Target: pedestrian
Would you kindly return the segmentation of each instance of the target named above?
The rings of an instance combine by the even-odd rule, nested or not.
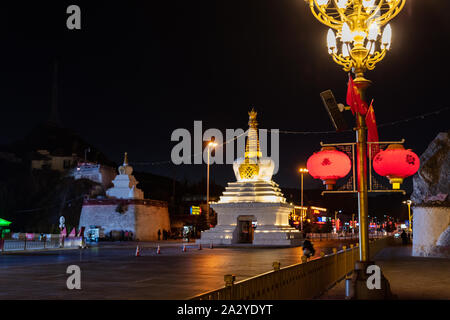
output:
[[[402,242],[403,245],[407,245],[408,243],[408,236],[405,231],[404,229],[401,234]]]
[[[306,257],[307,259],[314,255],[315,254],[315,250],[312,243],[307,239],[304,240],[303,245],[303,253]]]
[[[157,232],[158,236],[158,241],[160,241],[161,235],[161,231],[162,230],[158,229],[158,234]]]

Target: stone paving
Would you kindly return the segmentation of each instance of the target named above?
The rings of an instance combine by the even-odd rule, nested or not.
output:
[[[386,248],[380,251],[374,259],[377,265],[379,265],[385,277],[389,280],[392,292],[401,300],[450,300],[450,259],[414,257],[411,254],[412,250],[412,246],[395,246]],[[345,281],[341,281],[322,296],[320,299],[345,299]]]
[[[282,267],[301,262],[301,248],[217,248],[211,249],[207,246],[200,250],[192,243],[187,244],[187,252],[182,252],[182,242],[167,241],[163,242],[141,243],[142,249],[140,258],[134,256],[137,243],[101,243],[97,246],[82,250],[35,252],[9,255],[0,255],[0,300],[11,299],[185,299],[201,293],[223,287],[224,283],[223,276],[228,273],[236,274],[236,281],[245,279],[271,270],[273,261],[279,261]],[[66,281],[69,276],[66,272],[67,267],[74,264],[81,268],[81,290],[67,290]],[[333,247],[339,248],[348,242],[341,243],[321,241],[314,241],[317,256],[322,251],[329,253]],[[155,254],[158,243],[161,248],[161,255]]]

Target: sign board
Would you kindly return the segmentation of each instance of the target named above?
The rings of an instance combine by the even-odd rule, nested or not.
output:
[[[193,215],[200,215],[201,213],[201,208],[198,206],[191,206],[190,210],[190,214]]]

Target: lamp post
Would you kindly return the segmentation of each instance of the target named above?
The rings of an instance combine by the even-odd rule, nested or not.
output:
[[[210,224],[210,220],[209,209],[210,205],[209,204],[209,172],[211,148],[213,148],[217,146],[217,143],[211,141],[211,142],[208,143],[207,148],[207,192],[207,196],[206,203],[207,201],[206,212],[206,222],[209,229]]]
[[[403,8],[406,0],[305,0],[309,5],[311,11],[315,18],[330,28],[327,35],[327,42],[328,52],[336,63],[343,67],[346,72],[352,71],[355,75],[354,83],[363,101],[365,90],[372,83],[364,77],[364,71],[374,69],[376,64],[382,60],[390,48],[392,31],[388,22],[394,18]],[[359,234],[360,261],[369,261],[368,217],[368,206],[367,175],[365,165],[367,145],[365,118],[360,112],[356,112],[356,131],[358,188]],[[336,38],[340,39],[340,50],[338,50]],[[377,40],[381,34],[380,42],[377,46]],[[380,29],[384,26],[383,33]],[[338,33],[334,33],[333,28]]]
[[[402,202],[405,204],[407,204],[408,208],[409,223],[408,227],[408,231],[411,232],[412,232],[412,227],[411,210],[411,206],[412,202],[411,200],[407,200]]]
[[[344,71],[348,72],[352,71],[355,75],[354,84],[362,100],[365,101],[365,92],[372,82],[363,77],[365,71],[374,69],[376,64],[382,60],[390,48],[392,31],[388,22],[398,15],[405,5],[406,0],[305,0],[315,18],[330,28],[327,35],[327,42],[328,52],[336,63],[342,67]],[[366,285],[367,275],[367,268],[371,265],[369,252],[368,197],[367,168],[366,170],[367,138],[365,119],[364,110],[355,111],[356,125],[356,160],[359,226],[359,260],[355,265],[355,276],[352,281],[354,297],[365,299],[379,299],[386,298],[389,294],[387,280],[383,278],[383,290],[368,290]],[[339,50],[336,39],[340,39]],[[380,39],[379,44],[376,39]]]
[[[300,168],[299,171],[301,175],[301,231],[303,231],[303,218],[304,214],[303,201],[303,175],[306,173],[308,173],[308,169],[304,168]]]

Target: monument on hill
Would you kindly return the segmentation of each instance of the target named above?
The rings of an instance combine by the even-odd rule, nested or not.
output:
[[[256,118],[257,114],[253,109],[249,114],[249,126],[244,158],[237,158],[232,165],[237,181],[229,183],[219,201],[210,206],[217,212],[217,224],[214,228],[202,232],[201,237],[197,242],[202,244],[229,245],[244,243],[260,246],[291,246],[302,245],[301,233],[289,225],[289,214],[293,211],[293,206],[287,203],[278,185],[272,179],[274,168],[274,161],[267,157],[263,157],[260,148]]]
[[[131,232],[133,240],[148,241],[158,240],[158,230],[170,230],[170,225],[167,202],[144,199],[143,191],[137,188],[138,182],[132,174],[133,169],[128,163],[127,153],[125,153],[125,157],[123,165],[118,168],[119,173],[113,181],[114,186],[106,191],[107,199],[85,199],[84,201],[80,218],[79,227],[85,227],[85,235],[87,235],[91,227],[101,228],[105,235],[114,234],[119,234],[123,232]]]

